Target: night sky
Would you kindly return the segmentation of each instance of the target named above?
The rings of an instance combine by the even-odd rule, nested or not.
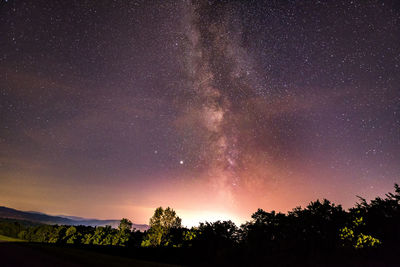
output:
[[[183,224],[192,225],[205,220],[230,219],[240,224],[259,208],[284,212],[317,199],[326,198],[347,208],[354,205],[358,195],[369,199],[392,190],[395,182],[400,182],[400,1],[395,1],[144,1],[44,1],[0,0],[0,205],[26,210],[102,218],[129,218],[137,223],[146,223],[157,206],[172,206],[183,219]]]

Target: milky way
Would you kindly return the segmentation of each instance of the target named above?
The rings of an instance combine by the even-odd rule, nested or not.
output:
[[[195,167],[203,169],[211,184],[218,193],[220,198],[234,202],[235,188],[245,186],[246,180],[254,183],[256,178],[262,181],[269,181],[268,172],[257,178],[254,164],[264,164],[265,169],[269,165],[266,160],[267,150],[259,150],[251,144],[260,129],[257,125],[257,116],[264,116],[251,104],[259,99],[254,82],[258,78],[251,67],[251,58],[240,45],[242,24],[234,20],[233,13],[235,5],[203,2],[190,5],[187,9],[187,27],[186,31],[187,41],[187,50],[185,54],[185,60],[188,78],[187,90],[191,91],[192,96],[185,108],[183,118],[179,118],[181,127],[183,131],[187,129],[194,134],[188,138],[190,143],[197,143],[196,147],[189,146],[189,153],[198,153],[190,156]]]

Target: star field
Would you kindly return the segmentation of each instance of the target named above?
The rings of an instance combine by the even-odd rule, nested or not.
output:
[[[346,207],[353,206],[357,195],[369,198],[388,192],[400,177],[400,5],[395,1],[93,1],[9,1],[0,2],[0,204],[21,209],[107,218],[130,217],[137,223],[147,222],[154,208],[161,205],[174,207],[188,224],[220,216],[243,222],[258,208],[285,211],[318,198],[327,198]]]

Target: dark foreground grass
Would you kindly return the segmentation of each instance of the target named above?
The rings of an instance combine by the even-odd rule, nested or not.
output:
[[[0,235],[0,242],[25,242],[27,241],[23,240],[15,238],[2,235]]]
[[[323,266],[327,267],[340,266],[361,266],[365,267],[388,266],[399,266],[397,257],[400,253],[400,249],[394,246],[390,249],[353,250],[313,251],[308,249],[294,250],[265,251],[261,254],[250,251],[236,250],[228,251],[219,250],[218,254],[208,252],[202,249],[174,248],[136,248],[97,246],[90,245],[80,246],[64,244],[60,245],[44,243],[1,242],[0,247],[0,266],[39,266],[43,267],[50,266],[124,266],[247,266]]]
[[[19,266],[23,267],[28,266],[41,266],[45,267],[50,266],[63,266],[67,267],[72,266],[124,266],[165,267],[178,265],[173,265],[136,259],[103,253],[94,251],[94,250],[69,246],[59,246],[47,244],[31,243],[4,242],[0,244],[0,250],[1,266]]]

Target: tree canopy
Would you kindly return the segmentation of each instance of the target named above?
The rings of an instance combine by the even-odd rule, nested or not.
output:
[[[149,222],[150,228],[146,237],[142,242],[142,246],[157,246],[161,245],[166,246],[171,245],[169,233],[174,229],[181,228],[181,220],[176,213],[172,208],[168,207],[164,210],[162,207],[158,207],[155,211]]]

